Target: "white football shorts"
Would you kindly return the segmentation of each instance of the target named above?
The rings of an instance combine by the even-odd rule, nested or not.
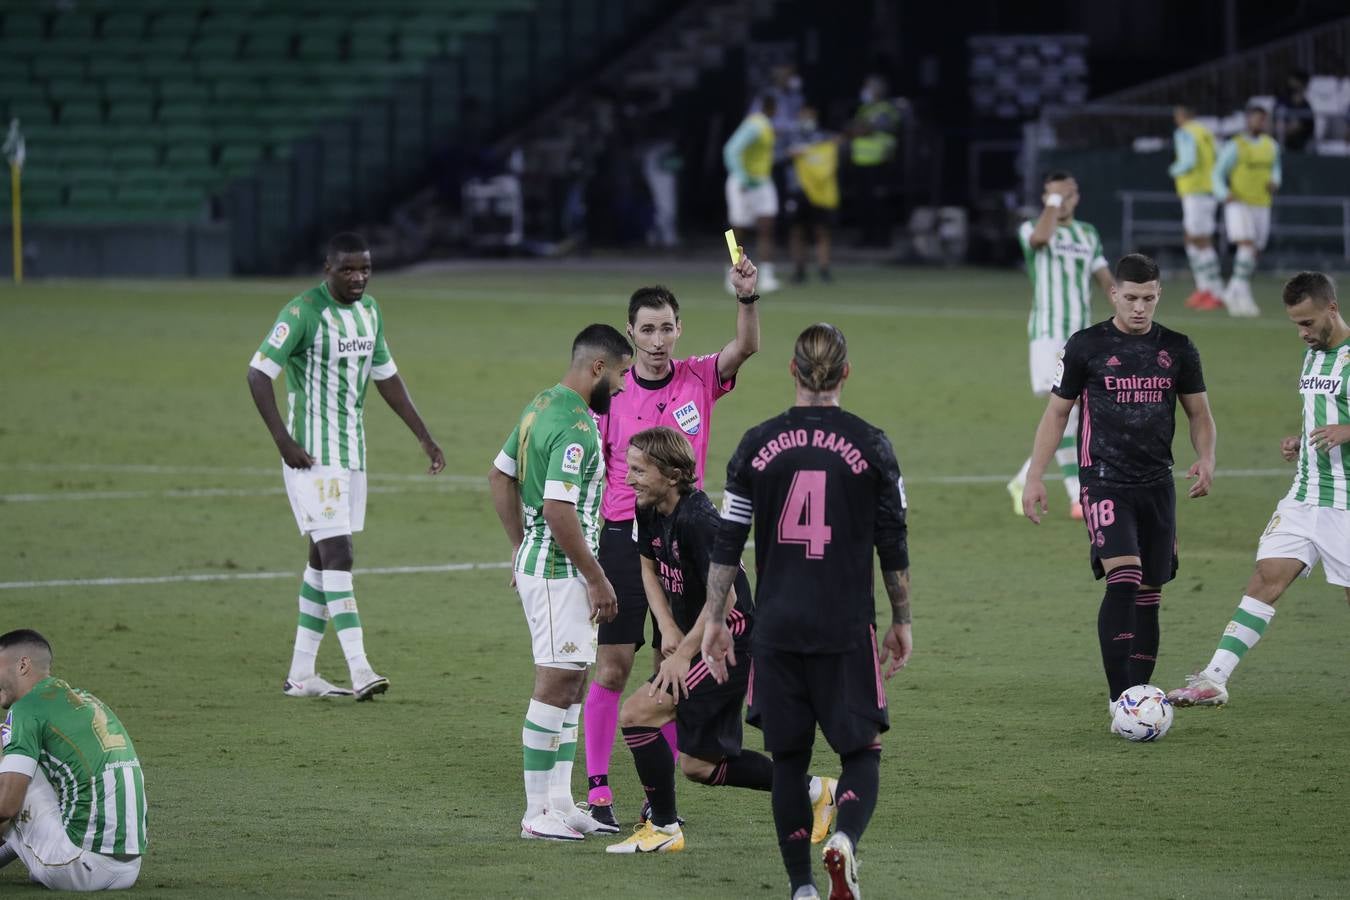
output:
[[[1183,228],[1186,235],[1196,237],[1211,237],[1215,229],[1216,219],[1217,201],[1212,195],[1198,194],[1181,197],[1183,216]]]
[[[1224,207],[1225,222],[1228,240],[1234,243],[1241,241],[1251,241],[1258,250],[1263,250],[1266,246],[1269,237],[1271,208],[1267,206],[1257,206],[1230,200]]]
[[[1055,338],[1038,338],[1030,341],[1029,356],[1031,385],[1033,393],[1039,396],[1048,395],[1055,382],[1060,358],[1065,342]]]
[[[1273,516],[1261,536],[1256,556],[1258,560],[1270,558],[1293,558],[1305,563],[1303,577],[1308,577],[1314,565],[1321,560],[1328,583],[1350,588],[1350,511],[1312,505],[1286,497],[1280,501]]]
[[[334,466],[314,466],[308,469],[293,469],[283,464],[283,473],[286,490],[301,534],[307,534],[316,542],[330,538],[363,531],[366,506],[367,486],[366,472]]]
[[[733,227],[747,227],[755,225],[760,218],[771,218],[776,216],[779,208],[776,188],[771,178],[764,179],[762,183],[752,188],[744,188],[734,175],[729,175],[726,181],[726,196],[728,220]]]
[[[580,576],[560,579],[548,579],[517,572],[515,578],[524,613],[530,630],[533,655],[536,665],[570,669],[587,667],[596,660],[597,626],[592,620],[585,579]]]
[[[53,890],[79,892],[128,889],[134,885],[140,873],[141,861],[139,855],[123,860],[84,849],[70,841],[55,790],[41,769],[34,766],[22,809],[23,813],[6,833],[6,839],[0,841],[0,846],[7,845],[15,851],[32,879]]]

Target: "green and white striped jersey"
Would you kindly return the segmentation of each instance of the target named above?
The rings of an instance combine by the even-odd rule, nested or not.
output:
[[[1309,436],[1314,429],[1326,425],[1350,424],[1350,395],[1347,384],[1350,380],[1350,340],[1334,348],[1307,351],[1299,380],[1299,388],[1303,403],[1303,426],[1296,474],[1289,496],[1293,500],[1317,506],[1346,510],[1350,507],[1350,445],[1342,445],[1327,451],[1320,451],[1310,447]]]
[[[381,312],[374,298],[368,295],[351,304],[334,300],[325,282],[289,301],[281,310],[272,329],[250,363],[273,379],[285,368],[288,397],[287,428],[292,437],[314,457],[318,464],[360,470],[366,468],[366,446],[363,420],[365,395],[370,379],[384,380],[398,373],[385,341]]]
[[[145,790],[140,764],[130,738],[117,716],[98,698],[59,679],[48,676],[12,705],[0,731],[4,755],[0,759],[0,773],[15,772],[32,777],[40,767],[56,793],[63,821],[72,844],[102,854],[143,854],[147,846]]]
[[[1027,220],[1019,229],[1018,236],[1033,286],[1033,304],[1028,325],[1028,336],[1031,340],[1050,338],[1063,342],[1075,333],[1091,324],[1091,297],[1092,275],[1108,265],[1096,227],[1084,222],[1073,220],[1057,226],[1048,244],[1035,250],[1029,242],[1036,223]]]
[[[554,541],[543,516],[544,500],[549,499],[575,504],[581,526],[592,553],[596,553],[603,520],[600,513],[605,477],[605,465],[595,422],[585,400],[574,391],[560,384],[539,393],[528,405],[496,459],[495,467],[517,480],[523,509],[524,539],[513,565],[517,572],[548,579],[564,579],[579,576],[579,570]]]

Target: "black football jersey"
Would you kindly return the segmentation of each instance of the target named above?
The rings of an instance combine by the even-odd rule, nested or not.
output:
[[[721,518],[716,507],[703,491],[694,491],[682,497],[670,515],[663,515],[654,508],[637,508],[638,545],[639,553],[655,562],[676,623],[686,634],[692,629],[705,604],[707,579],[712,551],[720,528]],[[741,570],[734,584],[736,599],[733,609],[740,613],[744,626],[736,631],[738,637],[748,631],[753,609],[753,598],[747,575]]]
[[[830,653],[848,651],[865,639],[868,624],[874,624],[873,547],[885,572],[908,569],[906,505],[899,465],[890,441],[882,431],[839,407],[793,407],[747,432],[730,460],[719,535],[712,561],[722,564],[738,564],[752,525],[755,533],[756,588],[755,597],[756,624],[752,645],[803,653]]]
[[[1067,342],[1052,390],[1058,397],[1082,400],[1078,437],[1080,480],[1085,484],[1152,486],[1172,479],[1172,448],[1177,394],[1204,393],[1205,387],[1198,350],[1188,337],[1156,323],[1143,335],[1127,334],[1107,320],[1075,333]]]

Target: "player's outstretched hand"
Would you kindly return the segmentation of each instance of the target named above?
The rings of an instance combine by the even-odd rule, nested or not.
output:
[[[1040,525],[1042,515],[1048,511],[1048,505],[1046,493],[1043,481],[1037,478],[1028,478],[1025,483],[1022,498],[1022,507],[1024,515],[1035,524]]]
[[[1350,442],[1350,424],[1320,426],[1309,433],[1309,441],[1313,449],[1319,452],[1328,453],[1334,448]]]
[[[1287,462],[1292,462],[1297,459],[1301,442],[1299,436],[1287,436],[1281,440],[1280,450],[1282,458]]]
[[[744,248],[738,245],[739,262],[731,268],[730,273],[731,282],[736,295],[740,297],[747,297],[756,293],[758,274],[757,268],[745,253]]]
[[[437,475],[445,469],[446,463],[442,450],[434,440],[428,439],[421,444],[423,450],[430,461],[430,465],[428,469],[428,474]]]
[[[690,668],[690,659],[678,653],[672,653],[664,659],[648,690],[649,696],[657,698],[659,704],[664,695],[669,694],[677,705],[682,698],[688,697],[689,693],[686,679]]]
[[[603,577],[597,582],[587,582],[587,591],[591,614],[591,621],[602,624],[613,621],[617,613],[617,600],[615,590],[607,577]]]
[[[706,623],[701,648],[702,657],[717,684],[725,684],[728,679],[728,667],[737,665],[731,634],[724,621]]]
[[[289,467],[295,469],[308,469],[316,464],[316,460],[297,442],[288,436],[285,441],[278,443],[278,448],[285,464]]]
[[[1214,468],[1213,463],[1205,460],[1197,460],[1189,469],[1187,475],[1188,479],[1195,479],[1188,492],[1188,496],[1192,499],[1199,498],[1208,495],[1213,478]]]
[[[893,623],[884,636],[880,647],[879,661],[882,665],[890,661],[885,670],[885,676],[888,680],[900,669],[906,665],[912,653],[912,625],[908,623]]]

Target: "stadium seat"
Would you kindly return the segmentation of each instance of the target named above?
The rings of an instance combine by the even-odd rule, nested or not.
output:
[[[146,29],[146,18],[138,12],[117,12],[106,15],[101,24],[100,33],[103,41],[110,43],[118,43],[138,41],[144,36]]]
[[[5,12],[3,33],[6,43],[12,44],[28,43],[42,40],[45,36],[45,25],[42,16],[35,12]]]
[[[240,33],[222,32],[199,36],[192,45],[191,50],[192,55],[197,58],[216,58],[233,60],[237,57],[242,40]]]
[[[153,103],[155,96],[155,89],[153,83],[137,78],[133,79],[123,78],[108,78],[103,80],[103,95],[111,104],[137,103],[149,105]]]
[[[158,40],[170,37],[181,38],[195,35],[200,17],[196,12],[165,12],[154,17],[150,24],[149,32],[150,36]]]
[[[107,121],[113,124],[148,124],[154,120],[154,107],[152,102],[120,102],[108,104]]]
[[[59,120],[61,124],[84,124],[103,121],[102,104],[96,101],[68,101],[59,104],[60,115]]]

